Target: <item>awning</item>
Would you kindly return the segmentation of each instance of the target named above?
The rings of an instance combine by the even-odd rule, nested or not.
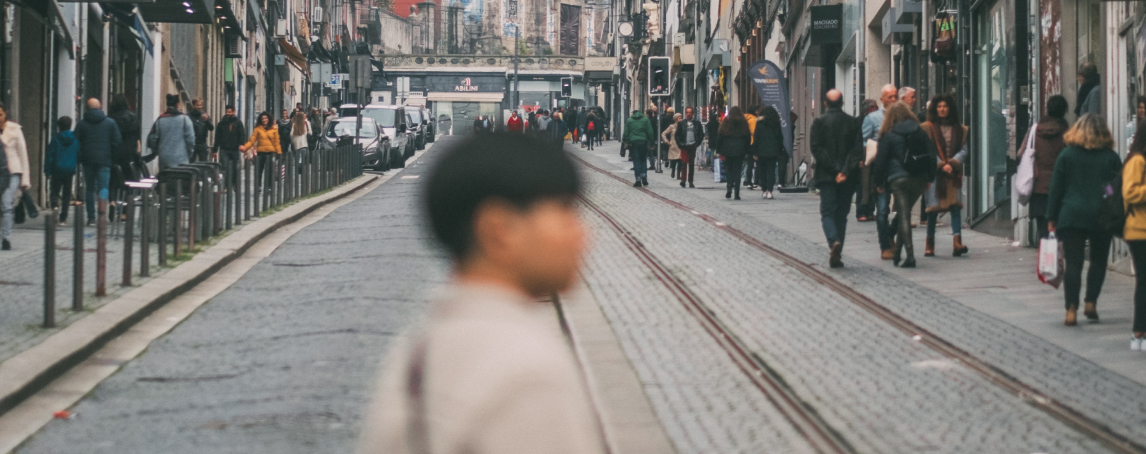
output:
[[[155,0],[154,4],[141,2],[137,4],[140,13],[146,21],[153,23],[190,23],[209,24],[214,22],[215,4],[214,0]]]
[[[504,98],[504,93],[466,93],[444,92],[428,92],[427,101],[474,102],[501,102]]]
[[[306,57],[296,48],[292,45],[284,38],[279,38],[278,42],[283,55],[285,55],[288,61],[302,72],[309,75],[309,66]]]

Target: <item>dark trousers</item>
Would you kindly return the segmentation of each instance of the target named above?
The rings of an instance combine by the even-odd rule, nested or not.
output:
[[[897,214],[891,225],[898,225],[897,237],[895,243],[896,253],[905,248],[909,259],[914,257],[911,221],[911,209],[922,194],[926,187],[926,183],[911,177],[906,177],[892,181],[890,185],[895,197]]]
[[[1086,244],[1090,241],[1090,264],[1087,276],[1086,294],[1084,301],[1096,303],[1105,279],[1110,245],[1113,238],[1108,234],[1090,230],[1070,228],[1056,229],[1056,237],[1061,241],[1066,265],[1064,280],[1064,287],[1066,308],[1077,308],[1079,304],[1079,298],[1082,282],[1082,270],[1086,257]]]
[[[695,168],[696,146],[681,146],[681,167],[679,177],[682,182],[686,181],[691,184],[694,178]]]
[[[196,144],[193,149],[193,152],[191,156],[191,162],[195,163],[198,162],[209,162],[209,150],[206,144]]]
[[[885,188],[883,192],[873,192],[871,195],[876,211],[876,225],[879,245],[882,252],[891,249],[891,241],[894,236],[894,227],[889,221],[891,192],[891,188]]]
[[[587,139],[587,150],[593,150],[596,141],[596,137],[598,134],[596,130],[592,130],[587,132],[588,136]]]
[[[636,179],[637,180],[647,179],[647,166],[646,156],[649,152],[649,146],[647,142],[642,140],[643,141],[633,141],[628,148],[632,156],[634,174]]]
[[[1146,240],[1138,240],[1136,241],[1127,241],[1130,248],[1133,262],[1136,270],[1143,270],[1135,274],[1136,283],[1134,297],[1135,306],[1134,315],[1133,326],[1132,330],[1137,333],[1141,333],[1146,332]]]
[[[728,192],[734,192],[736,196],[739,196],[741,184],[740,176],[744,162],[744,156],[739,156],[737,157],[726,157],[724,163],[727,170],[726,173],[727,176],[726,185]]]
[[[743,159],[745,159],[745,163],[743,171],[744,178],[743,179],[744,185],[748,186],[756,183],[757,179],[757,171],[758,161],[750,156],[748,156]]]
[[[240,152],[236,149],[233,150],[221,149],[218,154],[218,158],[221,165],[224,178],[224,184],[229,188],[235,187],[239,181],[239,173],[241,158]]]
[[[262,152],[258,152],[256,159],[255,176],[254,180],[259,185],[256,194],[260,193],[265,190],[270,190],[275,176],[277,155],[276,153]]]
[[[761,187],[763,191],[773,191],[776,183],[776,176],[777,158],[759,158],[757,161],[757,173],[756,171],[757,184]]]
[[[72,195],[73,175],[63,175],[59,176],[52,176],[50,179],[50,208],[63,208],[59,213],[59,222],[65,222],[67,218]]]
[[[875,204],[874,200],[875,194],[871,186],[870,169],[869,165],[861,168],[861,183],[857,190],[855,199],[856,211],[856,217],[873,217]]]
[[[847,218],[851,207],[851,199],[855,191],[855,183],[849,179],[841,183],[830,181],[821,182],[817,186],[820,194],[820,212],[823,232],[829,245],[839,242],[844,243],[846,235]]]

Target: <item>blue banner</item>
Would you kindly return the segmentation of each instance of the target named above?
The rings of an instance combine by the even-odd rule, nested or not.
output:
[[[779,113],[785,146],[790,158],[793,153],[793,139],[792,135],[790,101],[786,79],[783,72],[772,62],[765,60],[761,60],[752,65],[749,71],[750,76],[763,105],[772,106]]]

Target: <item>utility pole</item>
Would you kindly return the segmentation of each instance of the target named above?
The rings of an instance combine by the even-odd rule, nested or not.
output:
[[[511,110],[516,110],[520,103],[519,94],[519,81],[518,72],[519,60],[518,55],[519,51],[520,25],[515,25],[515,30],[514,57],[513,61],[514,65],[514,74],[513,103],[511,106]]]

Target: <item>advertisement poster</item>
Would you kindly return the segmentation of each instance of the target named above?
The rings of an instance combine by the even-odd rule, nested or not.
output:
[[[786,80],[782,71],[773,62],[762,60],[752,65],[749,71],[757,93],[761,100],[762,104],[774,107],[779,112],[785,146],[790,158],[793,152],[793,145],[792,128],[790,122],[790,100]]]

